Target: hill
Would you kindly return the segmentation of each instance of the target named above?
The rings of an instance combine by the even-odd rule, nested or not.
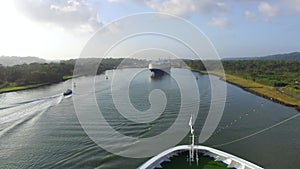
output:
[[[300,52],[292,52],[294,53],[283,54],[279,54],[267,56],[261,57],[258,59],[265,60],[300,60]]]
[[[266,56],[256,57],[248,57],[232,58],[228,58],[222,60],[291,60],[291,61],[295,60],[300,61],[300,52],[294,52],[292,53],[282,54],[278,54]]]
[[[45,63],[48,62],[44,59],[43,59],[36,57],[29,57],[31,56],[25,57],[9,56],[1,56],[0,59],[0,64],[4,66],[10,66],[26,64],[35,63]]]

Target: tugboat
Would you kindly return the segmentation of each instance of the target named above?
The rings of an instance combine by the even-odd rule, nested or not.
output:
[[[210,147],[198,145],[194,145],[194,130],[192,124],[192,116],[190,119],[189,125],[191,129],[191,145],[182,145],[174,147],[162,152],[155,156],[150,159],[136,169],[154,169],[158,168],[167,169],[179,169],[188,168],[199,169],[207,167],[209,168],[224,169],[228,168],[245,169],[264,169],[257,165],[245,160],[230,154]],[[206,164],[202,164],[206,162]]]
[[[72,90],[71,89],[67,89],[63,94],[63,96],[68,96],[72,94]]]

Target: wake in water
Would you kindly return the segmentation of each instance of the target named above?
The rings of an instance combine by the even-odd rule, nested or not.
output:
[[[49,97],[41,98],[33,100],[14,104],[14,106],[7,107],[0,110],[0,137],[9,131],[22,124],[29,120],[33,119],[41,114],[51,107],[58,105],[62,100],[64,96],[60,94],[58,95],[51,96]]]

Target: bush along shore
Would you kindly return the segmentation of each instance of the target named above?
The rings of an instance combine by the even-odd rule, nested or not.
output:
[[[11,85],[5,85],[9,87],[6,87],[0,88],[0,94],[3,93],[18,91],[24,90],[33,89],[45,86],[51,85],[59,82],[68,80],[74,78],[78,77],[79,76],[67,75],[69,76],[64,76],[61,81],[49,83],[34,84],[30,85],[17,85],[19,86]]]
[[[293,107],[300,111],[300,100],[296,98],[294,98],[290,96],[285,93],[281,92],[275,87],[268,86],[249,80],[233,75],[227,74],[226,72],[225,77],[220,72],[216,71],[196,71],[205,74],[209,74],[214,75],[220,77],[220,79],[226,81],[226,82],[237,86],[243,89],[244,90],[252,93],[270,100],[287,106]]]
[[[229,83],[240,87],[245,90],[273,101],[289,106],[294,107],[298,110],[300,110],[300,61],[278,60],[235,60],[217,61],[185,60],[187,66],[193,71],[219,76],[223,80]],[[225,76],[220,72],[223,72],[219,70],[225,70]]]

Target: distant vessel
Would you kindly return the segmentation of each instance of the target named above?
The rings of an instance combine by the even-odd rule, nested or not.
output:
[[[205,146],[198,145],[194,145],[194,130],[192,126],[192,116],[189,123],[191,130],[191,145],[183,145],[174,147],[162,152],[159,154],[153,157],[136,169],[154,169],[159,168],[166,169],[173,168],[171,169],[192,168],[201,168],[204,166],[203,161],[207,161],[214,162],[213,166],[208,166],[211,167],[221,169],[225,168],[248,169],[263,169],[263,168],[243,159],[222,151],[212,148]],[[209,162],[205,165],[211,165]]]
[[[71,95],[72,94],[72,90],[71,89],[67,89],[63,94],[65,96]]]
[[[168,74],[170,74],[171,65],[169,61],[167,60],[157,60],[159,61],[154,61],[149,64],[149,70],[154,73],[153,74],[152,76],[154,77],[159,76],[161,76],[167,73]]]

